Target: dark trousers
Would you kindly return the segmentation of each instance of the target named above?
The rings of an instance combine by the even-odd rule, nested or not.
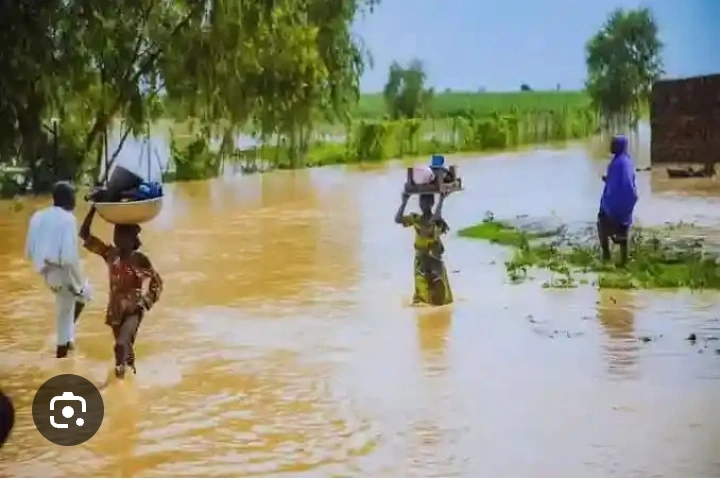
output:
[[[620,244],[622,242],[627,240],[629,233],[629,226],[617,223],[601,209],[598,214],[598,220],[597,225],[599,234],[603,237],[611,238],[616,244]]]
[[[623,264],[627,261],[628,253],[628,245],[629,231],[630,227],[616,222],[601,209],[598,214],[597,228],[603,259],[610,260],[610,249],[609,244],[610,240],[619,245],[621,250],[621,261]]]
[[[143,315],[141,314],[133,314],[125,317],[120,325],[112,327],[115,341],[114,349],[116,366],[127,364],[134,367],[135,363],[135,357],[134,346],[137,334]]]

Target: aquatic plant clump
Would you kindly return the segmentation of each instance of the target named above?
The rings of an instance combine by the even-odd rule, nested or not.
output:
[[[518,228],[511,224],[495,219],[493,214],[488,212],[481,223],[459,230],[458,233],[459,236],[486,240],[493,243],[502,245],[519,247],[533,240],[559,235],[562,229],[554,229],[546,231],[530,231]]]
[[[614,262],[603,262],[599,245],[593,241],[592,235],[569,235],[563,231],[556,231],[555,235],[539,233],[519,228],[509,223],[487,219],[480,224],[461,230],[458,235],[480,239],[515,247],[512,258],[505,263],[507,273],[512,282],[521,282],[528,278],[532,268],[548,270],[552,276],[546,287],[573,287],[588,281],[580,275],[597,274],[597,286],[604,288],[638,289],[665,288],[720,289],[720,263],[715,252],[708,250],[700,238],[683,238],[678,236],[679,226],[634,229],[631,237],[629,262],[623,268]]]

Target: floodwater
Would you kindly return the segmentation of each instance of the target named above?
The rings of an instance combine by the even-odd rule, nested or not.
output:
[[[138,374],[118,383],[110,378],[112,335],[102,322],[107,277],[102,262],[88,254],[85,264],[97,295],[80,322],[76,355],[66,361],[55,361],[52,298],[21,258],[30,205],[0,205],[0,386],[15,399],[19,415],[12,437],[0,454],[0,476],[237,476],[246,475],[353,476],[717,476],[720,472],[718,403],[720,399],[720,310],[717,293],[600,291],[590,286],[569,290],[543,290],[540,280],[510,286],[502,268],[506,249],[449,235],[445,246],[456,304],[442,309],[410,308],[412,234],[392,223],[405,173],[399,164],[366,169],[350,166],[229,178],[171,186],[163,214],[143,230],[145,248],[167,285],[162,300],[142,324],[138,345]],[[588,153],[604,155],[595,144],[451,160],[458,164],[468,190],[447,200],[446,217],[455,230],[480,220],[488,209],[500,217],[553,215],[571,224],[594,221],[605,161]],[[29,409],[35,392],[45,380],[60,373],[75,373],[104,384],[105,420],[99,432],[85,444],[67,449],[47,442],[34,427]],[[641,197],[636,216],[642,225],[683,220],[720,228],[720,189],[706,181],[674,185],[655,173],[638,173]],[[98,221],[96,231],[107,238],[110,228]],[[692,332],[699,337],[694,345],[684,339]]]

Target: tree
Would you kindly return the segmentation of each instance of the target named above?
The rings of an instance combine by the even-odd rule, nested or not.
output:
[[[586,44],[587,81],[586,86],[596,108],[603,119],[606,126],[624,124],[636,125],[643,105],[648,102],[653,83],[664,73],[661,55],[663,46],[658,37],[658,28],[650,10],[646,8],[627,11],[618,8],[612,12],[603,26]]]
[[[528,84],[524,83],[520,85],[520,91],[527,92],[532,91],[532,89]]]
[[[10,0],[1,0],[0,5],[0,162],[6,163],[27,160],[29,170],[40,185],[49,187],[54,174],[46,170],[41,176],[36,159],[48,152],[51,146],[46,123],[45,110],[51,98],[56,80],[60,79],[68,73],[67,63],[61,62],[62,53],[55,53],[53,37],[55,33],[51,28],[62,16],[60,2],[49,0],[45,2],[14,2]]]
[[[74,179],[93,155],[100,161],[103,133],[117,120],[122,120],[122,141],[131,133],[140,134],[160,113],[160,98],[173,104],[172,114],[192,116],[202,121],[204,134],[220,130],[226,139],[248,121],[255,121],[263,133],[287,135],[293,148],[302,147],[316,117],[338,117],[346,115],[350,103],[359,96],[359,80],[366,54],[351,32],[352,21],[358,13],[371,8],[380,0],[146,0],[30,0],[24,1],[0,0],[0,160],[19,159],[37,173],[38,166],[57,178],[59,171],[54,157],[48,154],[47,123],[52,116],[61,119],[61,149],[73,163],[60,171]]]
[[[249,120],[263,141],[276,134],[276,142],[286,144],[292,164],[296,163],[307,147],[314,122],[318,119],[346,121],[350,107],[359,98],[359,78],[364,67],[365,53],[351,32],[351,22],[357,14],[373,7],[378,0],[352,0],[337,2],[318,0],[286,0],[243,2],[235,0],[211,20],[209,28],[199,40],[195,37],[181,38],[174,48],[182,62],[169,64],[164,77],[174,81],[168,87],[168,101],[185,104],[188,114],[201,120],[207,126],[228,132],[242,129]]]
[[[384,97],[389,114],[393,119],[404,118],[415,118],[421,116],[429,111],[431,101],[435,92],[431,89],[425,89],[426,74],[421,60],[413,59],[405,69],[398,62],[393,62],[389,69],[388,80],[384,88]]]
[[[100,156],[102,135],[115,119],[121,118],[126,126],[124,137],[131,131],[138,133],[146,128],[146,121],[153,116],[152,103],[162,85],[158,69],[168,43],[190,26],[193,19],[201,18],[207,6],[203,0],[176,2],[159,0],[65,1],[60,0],[17,2],[2,0],[0,4],[0,84],[3,100],[0,121],[6,127],[16,127],[0,139],[0,153],[9,158],[18,158],[29,167],[34,191],[47,190],[53,178],[75,178],[93,152]],[[58,159],[47,148],[49,136],[45,128],[52,117],[60,118],[59,143],[62,156]]]

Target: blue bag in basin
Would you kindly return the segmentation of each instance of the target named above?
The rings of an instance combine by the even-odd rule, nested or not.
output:
[[[157,182],[142,182],[138,187],[136,194],[137,196],[137,200],[145,200],[157,198],[163,195],[162,185]]]

